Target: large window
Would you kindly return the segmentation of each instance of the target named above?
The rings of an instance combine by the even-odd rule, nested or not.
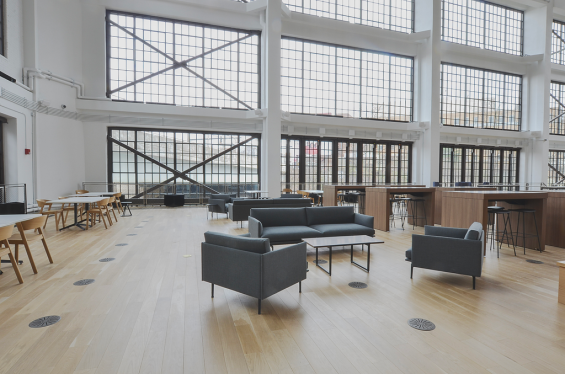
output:
[[[410,143],[402,143],[381,141],[375,142],[364,140],[348,140],[290,136],[283,136],[281,143],[281,167],[282,189],[289,188],[293,191],[307,189],[321,189],[323,184],[390,184],[411,183],[411,153],[412,147]]]
[[[550,134],[561,135],[565,135],[565,83],[555,82],[551,82],[550,91]]]
[[[413,101],[413,59],[408,57],[289,38],[283,38],[282,42],[281,81],[282,109],[293,113],[336,116],[394,121],[411,121]]]
[[[561,150],[549,150],[549,168],[548,185],[559,185],[563,186],[565,183],[565,151]]]
[[[441,121],[443,125],[450,126],[468,127],[519,131],[521,126],[522,90],[522,77],[517,75],[457,65],[442,63],[441,70]]]
[[[565,65],[565,22],[558,21],[554,20],[552,24],[551,59],[552,64],[553,63]]]
[[[442,0],[442,40],[515,55],[522,55],[524,12],[484,1],[470,0]]]
[[[259,139],[257,135],[226,134],[171,130],[157,130],[122,128],[114,128],[109,130],[110,137],[144,154],[154,160],[174,170],[182,172],[250,138],[250,141],[217,158],[185,174],[197,183],[205,185],[219,192],[234,193],[248,189],[257,189],[259,182]],[[177,192],[195,196],[206,191],[197,185],[180,178],[175,178],[173,173],[113,142],[109,142],[109,181],[120,186],[120,191],[125,192],[129,199],[147,190],[172,178],[168,186],[176,185]],[[159,188],[148,194],[148,198],[157,198],[167,191],[166,188]]]
[[[481,184],[501,184],[506,185],[519,183],[519,161],[520,149],[516,148],[505,148],[483,147],[443,144],[440,147],[440,182],[444,186],[449,186],[459,182],[470,182],[474,185]]]
[[[118,100],[188,106],[237,109],[255,109],[259,107],[259,48],[260,36],[258,32],[223,28],[167,19],[109,11],[107,15],[107,95],[113,99]]]

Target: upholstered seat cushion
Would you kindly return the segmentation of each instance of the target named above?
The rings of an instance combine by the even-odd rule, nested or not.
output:
[[[261,238],[269,238],[273,242],[282,242],[289,241],[287,242],[298,241],[304,238],[321,237],[322,233],[312,228],[305,226],[277,226],[273,227],[264,227]]]
[[[344,206],[340,207],[324,207],[306,208],[307,225],[311,227],[315,225],[334,224],[353,223],[355,214],[353,206]]]
[[[250,216],[260,221],[264,228],[270,227],[293,226],[291,227],[300,226],[307,226],[305,208],[284,208],[270,209],[252,208],[249,215]]]
[[[353,223],[343,223],[339,224],[325,224],[313,225],[310,227],[322,233],[323,236],[345,236],[362,235],[366,235],[370,236],[374,235],[374,229],[361,225]]]

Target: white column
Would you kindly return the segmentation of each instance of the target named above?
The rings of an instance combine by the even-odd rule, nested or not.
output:
[[[268,5],[265,16],[265,25],[263,35],[263,65],[264,69],[263,80],[264,78],[262,108],[266,116],[264,121],[262,138],[261,181],[261,189],[269,191],[269,197],[280,196],[281,186],[280,159],[281,121],[281,101],[280,97],[281,75],[281,18],[282,14],[281,7],[281,0],[268,0]]]
[[[432,182],[439,181],[439,172],[440,118],[440,81],[441,55],[440,51],[441,35],[441,0],[421,0],[415,2],[415,32],[431,30],[430,38],[421,44],[416,61],[415,68],[418,90],[414,94],[417,101],[416,106],[417,120],[421,122],[429,122],[429,126],[423,134],[416,147],[420,151],[414,154],[413,169],[413,175],[417,176],[421,170],[421,179],[414,182],[431,186]]]
[[[544,59],[535,64],[530,65],[528,72],[524,79],[523,116],[522,131],[541,131],[542,137],[534,140],[528,148],[523,150],[521,173],[520,182],[537,184],[541,182],[546,183],[548,177],[549,143],[548,139],[550,114],[549,108],[551,71],[551,48],[552,4],[548,3],[538,8],[531,8],[525,12],[524,29],[524,55],[544,54]]]

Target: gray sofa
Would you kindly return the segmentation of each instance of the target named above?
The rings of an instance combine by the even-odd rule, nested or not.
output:
[[[271,245],[288,244],[300,242],[304,238],[339,236],[363,235],[374,236],[374,217],[355,213],[352,205],[342,207],[315,207],[305,208],[251,209],[249,220],[249,233],[251,238],[269,238]]]
[[[217,213],[228,214],[227,208],[227,204],[232,202],[236,195],[220,194],[211,194],[208,200],[208,211],[213,214],[213,213]]]
[[[313,204],[310,199],[300,198],[275,198],[271,199],[235,199],[230,203],[227,204],[228,217],[235,222],[247,221],[250,214],[250,210],[254,208],[282,208],[305,207],[309,207]]]
[[[476,221],[467,229],[429,226],[425,226],[425,235],[412,235],[412,248],[406,251],[406,260],[411,262],[411,279],[412,279],[414,267],[472,276],[473,278],[473,289],[475,289],[475,277],[480,277],[482,273],[482,268],[484,244],[484,233],[482,225]]]
[[[247,295],[258,299],[258,314],[261,314],[261,301],[276,293],[299,282],[299,292],[301,292],[301,281],[306,279],[307,268],[306,243],[297,244],[271,252],[269,239],[254,239],[211,232],[205,232],[205,240],[201,246],[202,260],[202,280],[211,283],[211,294],[214,298],[214,285],[218,285]]]

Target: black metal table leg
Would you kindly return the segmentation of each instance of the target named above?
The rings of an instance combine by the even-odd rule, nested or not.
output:
[[[329,271],[323,267],[319,265],[318,260],[318,247],[316,247],[316,266],[318,267],[331,276],[332,266],[332,251],[333,247],[330,246],[329,249]]]
[[[354,261],[353,256],[353,247],[352,245],[351,252],[351,263],[359,268],[368,272],[370,271],[370,244],[366,244],[368,245],[367,262],[367,266],[365,267]],[[361,245],[364,246],[364,244]]]
[[[78,215],[78,203],[74,203],[74,223],[65,227],[61,228],[59,231],[73,227],[79,227],[80,229],[85,230],[84,226],[81,222],[87,221],[85,220],[80,220],[79,222]],[[89,205],[87,202],[85,206],[87,211],[88,211],[89,207]]]

